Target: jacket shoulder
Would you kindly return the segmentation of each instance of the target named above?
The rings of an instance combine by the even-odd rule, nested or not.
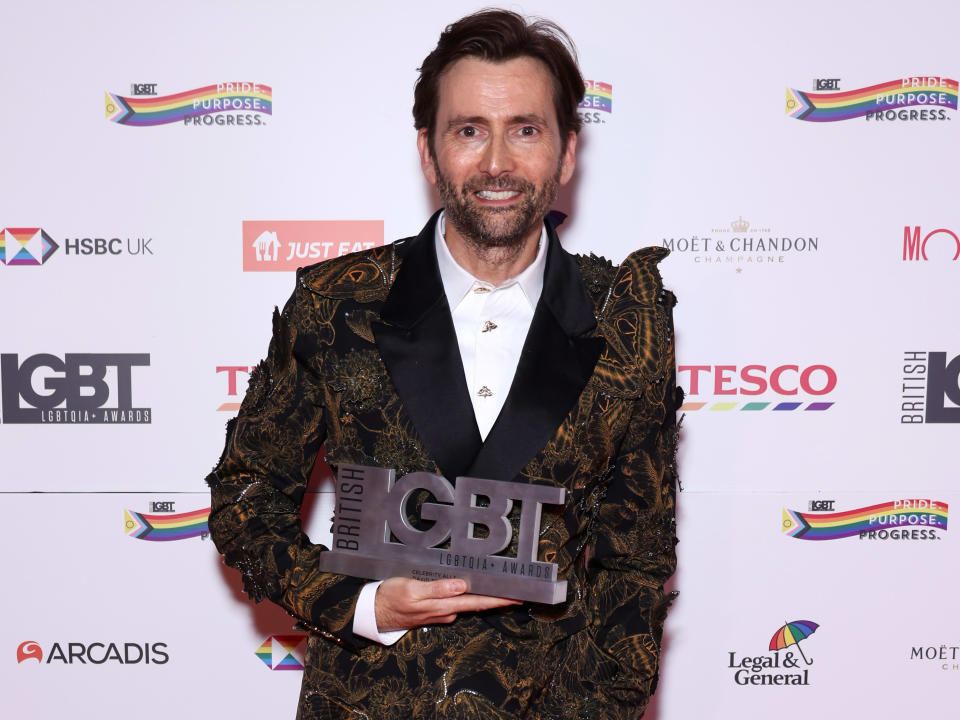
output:
[[[676,302],[674,294],[664,288],[657,264],[670,253],[668,249],[659,247],[646,247],[633,252],[616,268],[598,313],[599,331],[608,342],[598,367],[604,386],[633,397],[645,388],[658,385],[673,372],[674,348],[672,309]]]
[[[670,254],[670,250],[662,247],[652,246],[636,250],[626,257],[619,267],[612,295],[616,295],[621,300],[634,302],[645,305],[668,305],[671,309],[676,301],[674,294],[664,288],[658,266],[660,262]]]
[[[363,302],[384,298],[393,280],[398,262],[396,249],[403,240],[383,246],[356,252],[300,268],[297,272],[297,286],[318,295],[336,299],[350,298]]]

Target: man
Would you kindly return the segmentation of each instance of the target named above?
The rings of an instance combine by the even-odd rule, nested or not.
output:
[[[249,595],[276,601],[312,631],[308,644],[298,718],[639,718],[656,684],[660,637],[668,603],[661,586],[674,570],[675,407],[672,295],[662,289],[656,267],[666,250],[638,251],[617,268],[601,258],[569,256],[544,218],[560,187],[574,171],[583,83],[564,32],[555,26],[503,11],[483,11],[449,26],[421,68],[413,110],[424,177],[436,186],[444,207],[415,238],[304,268],[283,314],[276,313],[268,357],[255,369],[238,418],[229,425],[225,453],[207,480],[212,489],[211,533],[226,562],[242,571]],[[554,607],[468,594],[461,579],[424,583],[393,577],[380,584],[320,571],[317,560],[326,549],[303,535],[298,514],[312,466],[322,444],[332,468],[344,463],[396,468],[398,477],[413,471],[557,485],[568,489],[566,505],[544,507],[537,559],[556,563],[568,584],[567,600]]]

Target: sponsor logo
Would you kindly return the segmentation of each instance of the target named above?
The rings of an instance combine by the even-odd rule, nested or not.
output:
[[[786,623],[775,632],[768,645],[769,654],[743,656],[731,650],[728,654],[728,668],[733,670],[732,678],[735,684],[740,685],[808,686],[811,684],[810,671],[814,661],[806,656],[800,644],[812,635],[820,627],[817,623],[807,620],[797,620]]]
[[[168,95],[156,96],[156,83],[138,87],[150,87],[150,92],[132,92],[131,97],[105,92],[105,117],[112,122],[129,126],[147,127],[175,123],[193,126],[259,126],[266,125],[263,115],[272,115],[272,87],[251,82],[223,82]]]
[[[241,405],[241,398],[239,389],[240,385],[238,380],[240,375],[248,376],[255,366],[249,366],[223,365],[216,367],[216,373],[220,374],[224,373],[227,381],[227,400],[220,404],[216,411],[233,412],[238,412]]]
[[[5,228],[0,231],[0,264],[11,266],[18,266],[27,265],[34,266],[43,264],[55,253],[59,246],[42,228]]]
[[[68,353],[61,356],[43,353],[25,357],[21,363],[17,354],[0,354],[0,383],[2,387],[2,422],[32,424],[145,424],[151,422],[151,408],[133,406],[133,368],[150,366],[150,354],[118,354]]]
[[[836,371],[828,365],[820,364],[805,366],[790,364],[774,366],[751,364],[742,366],[732,365],[678,365],[678,378],[686,393],[687,401],[681,406],[680,411],[696,411],[706,409],[713,411],[792,411],[796,410],[821,411],[830,409],[835,403],[828,399],[835,389],[838,381]],[[701,395],[711,395],[716,399],[712,401],[700,400]],[[756,397],[745,402],[740,401],[743,396]]]
[[[825,92],[804,92],[798,89],[786,88],[786,112],[790,117],[811,122],[834,122],[863,117],[868,121],[913,121],[950,120],[947,110],[956,110],[958,106],[958,84],[956,80],[937,76],[908,77],[857,89],[842,91],[838,90],[839,79],[829,79],[835,86],[821,88],[818,80],[816,88]]]
[[[0,264],[11,265],[43,265],[61,246],[67,256],[99,257],[124,255],[145,256],[154,254],[151,245],[153,238],[135,237],[72,237],[62,238],[58,244],[43,228],[7,228],[0,232]]]
[[[130,93],[134,96],[155,96],[156,94],[157,83],[132,83]]]
[[[809,511],[820,512],[833,511],[835,500],[810,500],[808,507]]]
[[[70,255],[88,257],[100,257],[126,255],[140,256],[153,255],[151,247],[152,238],[86,237],[75,237],[64,239],[65,254]]]
[[[141,540],[154,541],[173,541],[199,537],[204,540],[209,536],[208,523],[210,507],[182,513],[160,514],[170,511],[156,511],[152,514],[140,513],[128,509],[124,509],[124,530],[127,536]],[[173,502],[151,503],[152,506],[169,506],[172,511]]]
[[[900,400],[901,398],[900,424],[946,423],[960,423],[960,355],[950,358],[946,352],[907,351],[903,354]]]
[[[911,647],[909,659],[934,666],[943,671],[960,671],[960,644],[949,645],[943,644],[930,646],[922,645]]]
[[[303,670],[304,653],[308,636],[303,634],[293,634],[289,635],[270,635],[255,652],[255,653],[270,670]]]
[[[770,227],[755,225],[741,216],[710,230],[708,234],[661,238],[661,245],[674,253],[693,258],[696,264],[713,267],[735,267],[738,274],[745,267],[782,264],[795,257],[814,254],[819,251],[820,238],[814,235],[798,234],[785,234],[773,231]]]
[[[19,645],[17,651],[18,664],[27,659],[35,659],[41,664],[57,663],[67,665],[80,664],[85,665],[122,664],[126,665],[145,664],[166,664],[169,660],[166,643],[162,642],[147,643],[131,642],[94,642],[90,643],[76,642],[53,643],[46,652],[34,641],[26,641]]]
[[[357,220],[335,221],[318,220],[314,221],[242,221],[243,271],[290,271],[309,264],[363,250],[384,245],[384,224],[382,220]]]
[[[856,537],[862,540],[941,540],[938,531],[946,532],[948,523],[948,504],[930,499],[902,499],[845,511],[804,513],[784,508],[782,512],[782,529],[785,534],[796,539],[820,541]]]
[[[43,655],[43,651],[39,644],[34,641],[24,641],[17,647],[17,662],[19,664],[28,659],[33,659],[42,664]]]
[[[839,86],[840,78],[819,78],[814,80],[814,90],[820,91],[827,90],[840,90]]]
[[[927,254],[928,240],[935,238],[934,244],[937,248],[936,252],[940,257],[944,257],[943,250],[948,248],[953,261],[960,260],[960,238],[954,231],[944,228],[938,228],[923,234],[920,226],[904,226],[902,258],[905,261],[926,261],[930,259]]]
[[[606,117],[601,113],[612,114],[612,85],[600,81],[584,80],[585,92],[584,97],[578,106],[578,112],[584,124],[606,124]]]

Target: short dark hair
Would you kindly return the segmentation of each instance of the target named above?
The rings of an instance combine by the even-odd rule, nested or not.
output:
[[[538,18],[527,19],[517,13],[501,9],[485,9],[465,17],[446,27],[435,48],[424,60],[419,70],[420,75],[415,84],[413,113],[415,129],[427,128],[431,152],[433,148],[433,134],[439,100],[438,95],[439,79],[450,65],[461,58],[470,57],[499,62],[521,57],[532,57],[544,63],[552,75],[554,88],[554,105],[562,137],[562,147],[566,146],[568,132],[580,132],[582,121],[576,109],[585,93],[583,78],[578,67],[575,45],[569,35],[553,22]]]

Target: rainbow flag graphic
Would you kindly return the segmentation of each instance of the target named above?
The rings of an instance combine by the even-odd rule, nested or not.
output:
[[[908,499],[888,502],[842,512],[804,513],[783,508],[782,529],[785,534],[798,539],[809,540],[833,540],[856,536],[863,532],[902,527],[948,530],[948,503],[926,499]]]
[[[125,97],[114,93],[105,92],[105,114],[107,119],[117,123],[132,126],[153,126],[178,122],[191,117],[226,112],[256,112],[272,115],[272,87],[250,82],[231,82],[214,84],[170,95]]]
[[[598,81],[585,81],[585,94],[583,99],[578,107],[582,109],[590,109],[603,111],[608,113],[612,113],[612,85]]]
[[[197,537],[208,532],[208,519],[210,508],[205,508],[185,513],[157,514],[148,514],[138,513],[132,510],[124,510],[124,528],[127,535],[136,539],[152,541],[173,541]]]
[[[4,228],[0,233],[0,264],[13,266],[20,265],[42,265],[60,246],[41,228]]]
[[[936,77],[900,79],[848,91],[822,92],[806,92],[791,88],[786,89],[786,113],[796,119],[814,122],[834,122],[865,116],[869,114],[913,106],[958,108],[958,82],[952,79]]]
[[[303,670],[303,650],[307,639],[307,635],[273,635],[268,637],[255,653],[264,663],[267,667],[273,670]]]

